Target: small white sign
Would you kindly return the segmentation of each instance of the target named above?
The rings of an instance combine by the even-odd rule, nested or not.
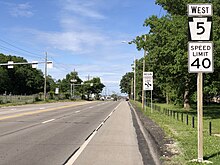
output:
[[[144,72],[143,75],[143,86],[144,90],[153,90],[153,72]]]
[[[47,67],[49,68],[53,68],[53,62],[51,61],[47,61]]]
[[[214,71],[213,66],[213,43],[211,42],[189,42],[188,45],[188,71],[191,73],[196,73],[201,72],[205,73],[212,72]]]
[[[38,66],[38,61],[32,61],[32,68],[35,68],[35,70]]]
[[[59,94],[59,88],[55,88],[55,94]]]
[[[14,66],[13,67],[14,62],[12,61],[8,61],[8,68],[13,68]]]
[[[209,19],[206,17],[200,18],[202,17],[197,17],[199,18],[192,18],[192,21],[189,21],[189,25],[190,33],[191,40],[198,41],[206,40],[207,41],[211,40],[211,32],[212,22],[207,20]]]
[[[196,16],[212,16],[213,13],[212,8],[212,4],[188,4],[188,16],[193,16],[191,17]]]

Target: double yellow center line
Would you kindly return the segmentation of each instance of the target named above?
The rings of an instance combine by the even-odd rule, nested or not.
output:
[[[57,110],[64,109],[64,108],[68,108],[73,107],[78,105],[67,105],[65,106],[57,107],[45,109],[43,110],[39,110],[28,112],[21,113],[13,115],[0,117],[0,121],[3,120],[14,118],[20,117],[24,116],[37,114],[41,113],[46,112]]]

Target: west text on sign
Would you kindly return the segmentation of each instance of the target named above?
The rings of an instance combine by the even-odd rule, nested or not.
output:
[[[212,5],[210,4],[188,4],[188,16],[212,16],[213,11],[212,10]]]

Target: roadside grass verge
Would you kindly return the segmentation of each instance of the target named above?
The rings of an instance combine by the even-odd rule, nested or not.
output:
[[[183,109],[177,106],[168,105],[164,104],[156,104],[162,108],[168,108],[173,111],[183,113],[183,117],[184,121],[182,122],[180,118],[178,120],[171,116],[166,115],[163,113],[153,109],[153,113],[151,113],[151,108],[147,107],[145,112],[142,112],[150,118],[155,122],[162,128],[163,128],[168,138],[172,138],[175,142],[173,146],[172,150],[176,150],[179,152],[170,159],[162,158],[165,160],[164,164],[169,165],[192,165],[200,163],[190,162],[190,161],[198,158],[197,153],[197,116],[196,118],[197,113],[195,108],[190,109],[190,111],[186,111]],[[215,165],[220,165],[220,137],[214,136],[209,136],[209,123],[211,120],[213,129],[211,133],[220,134],[220,106],[215,105],[213,106],[208,106],[204,107],[203,129],[204,143],[203,145],[204,159],[210,161]],[[192,128],[192,119],[194,115],[195,121],[195,128]],[[136,102],[136,106],[141,110],[141,103]],[[187,126],[186,121],[186,115],[188,115],[189,122]],[[131,102],[133,105],[134,103],[132,100]]]

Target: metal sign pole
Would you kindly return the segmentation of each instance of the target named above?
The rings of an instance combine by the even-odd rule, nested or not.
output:
[[[153,113],[152,102],[152,89],[151,92],[151,113]]]
[[[197,82],[197,113],[198,115],[197,114],[198,120],[198,162],[203,162],[203,73],[198,73]]]

